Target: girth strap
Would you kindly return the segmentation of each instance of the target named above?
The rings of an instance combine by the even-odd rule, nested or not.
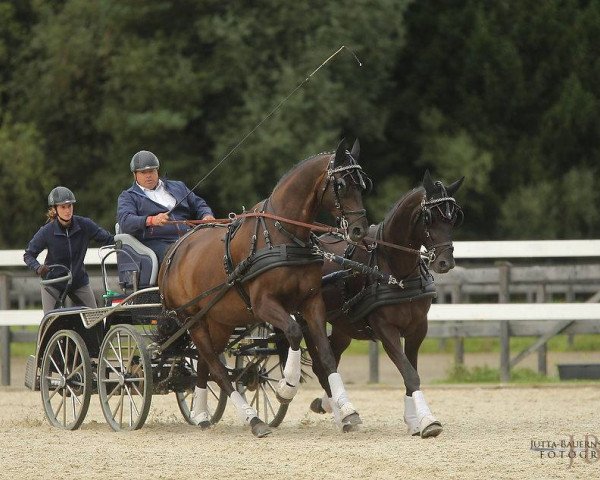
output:
[[[401,289],[396,286],[374,283],[365,287],[360,293],[343,304],[342,310],[349,318],[351,323],[355,322],[366,317],[375,309],[381,306],[409,302],[426,297],[436,297],[436,292],[435,285],[432,277],[419,276],[408,279],[404,279],[404,284],[405,288]]]

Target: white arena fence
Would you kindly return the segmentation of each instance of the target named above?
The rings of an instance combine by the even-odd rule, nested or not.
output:
[[[546,374],[546,342],[557,334],[577,334],[600,333],[600,240],[565,240],[561,241],[516,241],[454,242],[454,251],[457,267],[446,275],[434,274],[438,291],[437,303],[430,309],[428,338],[456,338],[455,361],[461,364],[464,360],[464,337],[499,337],[501,341],[500,370],[502,382],[510,380],[510,369],[528,355],[538,351],[538,370]],[[41,310],[10,309],[10,296],[18,292],[11,291],[11,285],[26,279],[39,295],[39,283],[33,272],[28,271],[23,262],[23,250],[0,250],[0,385],[10,384],[10,342],[35,341],[35,332],[10,329],[10,327],[39,325],[43,315]],[[538,336],[533,344],[511,359],[509,341],[511,336]],[[369,382],[378,382],[378,345],[372,341],[370,352]],[[85,260],[90,272],[102,262],[98,249],[89,249]],[[113,254],[106,263],[113,266],[117,261]],[[515,299],[523,303],[509,303]]]

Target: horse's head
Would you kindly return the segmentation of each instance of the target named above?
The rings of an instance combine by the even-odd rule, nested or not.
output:
[[[419,219],[422,223],[424,237],[423,244],[426,248],[430,259],[430,268],[437,273],[446,273],[455,266],[453,251],[452,235],[453,229],[461,224],[463,219],[463,212],[454,198],[454,194],[462,184],[464,177],[445,187],[441,181],[433,181],[428,171],[426,171],[423,180],[423,186],[425,190],[425,194],[421,202],[421,208]]]
[[[327,168],[327,177],[321,195],[321,205],[338,219],[339,224],[347,238],[354,242],[360,241],[367,234],[369,225],[362,199],[362,193],[370,190],[372,186],[371,180],[363,171],[358,162],[360,153],[360,146],[357,138],[351,151],[346,150],[343,139],[339,145],[335,154],[331,159]]]

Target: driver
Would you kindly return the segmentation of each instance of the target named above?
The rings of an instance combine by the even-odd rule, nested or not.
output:
[[[47,275],[47,279],[64,277],[70,269],[72,276],[72,282],[66,293],[75,305],[95,308],[97,304],[84,264],[84,260],[90,239],[94,240],[101,245],[106,245],[114,243],[114,236],[87,217],[74,215],[74,204],[76,200],[72,191],[65,187],[59,186],[51,191],[48,198],[47,222],[37,232],[30,241],[24,253],[24,260],[28,267],[43,278]],[[41,287],[42,304],[44,313],[58,307],[57,302],[67,286],[65,282]],[[47,254],[43,265],[38,262],[37,257],[46,248]],[[48,265],[57,264],[66,267],[49,269]]]
[[[131,158],[130,167],[133,177],[133,185],[119,195],[117,209],[117,220],[122,233],[131,234],[156,253],[160,265],[169,247],[188,231],[190,227],[180,224],[167,224],[171,220],[214,220],[213,212],[204,199],[189,190],[183,182],[159,178],[160,161],[151,151],[141,150]]]

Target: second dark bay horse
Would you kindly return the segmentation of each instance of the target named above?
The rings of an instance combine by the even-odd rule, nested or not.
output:
[[[255,436],[262,437],[271,433],[269,426],[260,419],[256,411],[232,385],[226,368],[219,359],[235,327],[267,322],[283,332],[290,345],[281,381],[276,392],[280,403],[290,402],[298,388],[301,372],[300,343],[304,332],[291,315],[302,315],[317,349],[333,398],[343,413],[343,421],[348,425],[360,424],[360,417],[348,397],[326,335],[325,324],[325,310],[321,294],[321,273],[323,258],[311,245],[309,227],[263,217],[238,220],[227,227],[200,228],[180,240],[169,253],[159,272],[159,285],[165,310],[180,330],[188,326],[190,336],[199,351],[197,386],[194,393],[193,419],[203,428],[210,426],[210,414],[206,400],[208,373],[225,391],[236,408],[240,417],[251,429]],[[254,212],[263,212],[306,224],[312,223],[321,209],[337,217],[346,237],[354,241],[361,240],[369,228],[362,202],[362,193],[370,182],[358,163],[359,147],[357,141],[350,152],[341,143],[335,154],[320,154],[303,161],[281,178],[269,198],[254,207]]]
[[[462,211],[453,197],[465,177],[447,186],[438,181],[434,182],[426,171],[422,187],[414,189],[402,197],[387,214],[383,222],[370,228],[369,238],[374,238],[382,243],[360,248],[329,234],[320,238],[323,249],[368,266],[372,269],[373,274],[347,275],[332,263],[325,263],[323,296],[326,304],[328,321],[332,324],[330,341],[337,363],[352,339],[380,340],[386,352],[403,377],[406,390],[404,419],[410,434],[425,437],[438,436],[443,426],[432,414],[420,388],[420,380],[417,370],[418,351],[427,331],[427,315],[435,293],[433,278],[421,258],[421,246],[426,247],[430,262],[429,266],[435,273],[445,273],[454,267],[452,236],[453,228],[462,221]],[[326,393],[323,397],[314,399],[310,408],[317,413],[333,412],[335,419],[335,405],[331,406],[330,395],[324,371],[318,357],[313,357],[313,369]],[[400,341],[404,337],[404,348]]]

